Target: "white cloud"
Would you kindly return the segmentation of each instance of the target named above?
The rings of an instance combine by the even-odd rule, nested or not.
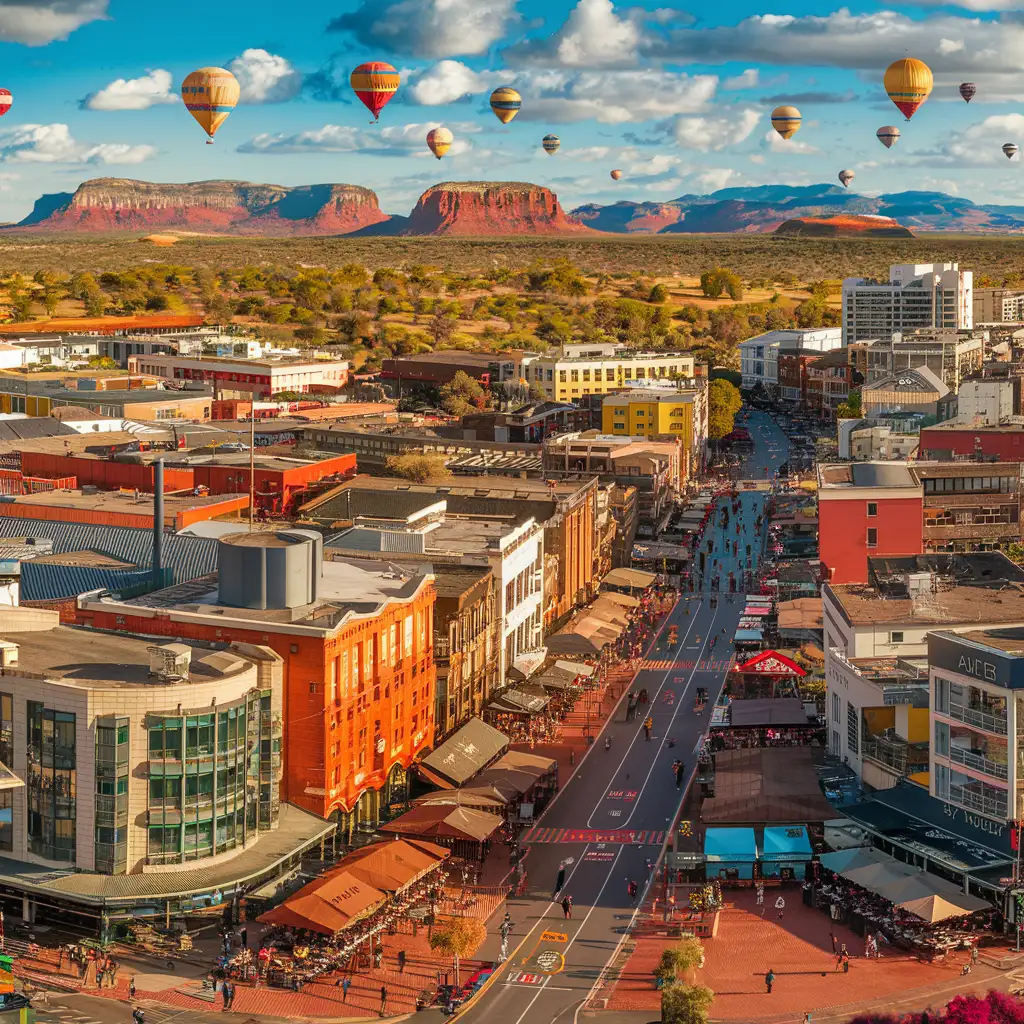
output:
[[[764,155],[759,153],[753,153],[755,154],[750,154],[748,158],[750,162],[755,164],[760,165],[764,164],[766,159]]]
[[[32,46],[42,46],[59,39],[65,39],[73,32],[85,24],[107,18],[108,0],[0,0],[0,41],[21,43]]]
[[[260,48],[251,48],[245,50],[229,64],[229,68],[238,80],[241,88],[240,100],[245,103],[258,104],[283,102],[295,97],[301,89],[302,77],[287,59]]]
[[[606,161],[613,151],[611,147],[605,146],[589,146],[563,150],[560,154],[561,160],[571,160],[575,163],[589,163]],[[549,155],[540,148],[539,142],[535,155],[547,159]]]
[[[743,109],[724,115],[701,117],[678,117],[669,127],[675,139],[680,145],[703,152],[719,151],[729,146],[743,142],[750,136],[761,119],[761,113],[752,109]]]
[[[695,180],[698,186],[708,192],[713,192],[723,188],[739,173],[731,168],[709,168],[696,175]]]
[[[516,18],[516,0],[363,0],[355,11],[340,15],[329,24],[328,30],[350,33],[363,46],[424,58],[448,58],[453,56],[482,54],[504,37],[509,26]]]
[[[454,60],[443,60],[422,71],[411,73],[408,78],[406,95],[413,103],[425,106],[438,106],[456,102],[464,98],[492,91],[497,86],[511,81],[515,77],[503,71],[474,71],[462,62]]]
[[[759,83],[759,70],[755,68],[745,69],[740,75],[727,78],[722,82],[722,88],[731,91],[757,87]]]
[[[552,41],[555,52],[561,64],[570,67],[609,67],[635,64],[637,57],[636,49],[640,38],[640,28],[635,21],[619,18],[616,14],[612,0],[580,0]]]
[[[590,119],[606,124],[623,124],[679,114],[693,114],[703,112],[716,93],[719,78],[713,75],[690,75],[658,70],[638,71],[534,71],[517,74],[515,85],[523,93],[524,103],[518,119],[549,124],[569,123]]]
[[[1019,142],[1024,136],[1024,115],[1017,113],[990,116],[960,132],[954,133],[939,146],[936,150],[908,155],[907,162],[919,166],[937,165],[975,167],[980,165],[999,166],[1009,166],[1000,146],[1007,142]]]
[[[257,135],[239,147],[239,151],[250,153],[343,153],[358,152],[384,156],[401,155],[430,155],[426,145],[426,135],[432,129],[439,126],[439,121],[385,127],[377,133],[349,126],[326,125],[318,129],[305,131],[289,135],[284,133]],[[448,126],[456,137],[449,155],[454,156],[467,152],[472,146],[464,136],[479,130],[477,125],[447,122]]]
[[[72,137],[68,125],[59,123],[45,125],[24,125],[0,135],[0,153],[10,162],[39,163],[95,164],[138,164],[157,156],[157,149],[150,145],[132,145],[121,143],[96,143],[80,142]]]
[[[964,40],[952,40],[943,38],[939,40],[937,48],[938,52],[944,56],[963,51],[965,48]]]
[[[85,109],[106,111],[139,110],[148,109],[154,105],[180,102],[179,94],[172,92],[173,79],[170,72],[163,69],[155,69],[141,77],[133,79],[118,78],[103,88],[85,97],[80,104]]]
[[[800,141],[792,137],[788,140],[782,138],[774,129],[770,129],[765,135],[763,140],[770,152],[791,155],[805,155],[817,154],[821,151],[809,143]]]
[[[910,3],[925,7],[932,6],[952,6],[975,12],[992,12],[1015,11],[1019,9],[1019,2],[1015,0],[908,0]]]

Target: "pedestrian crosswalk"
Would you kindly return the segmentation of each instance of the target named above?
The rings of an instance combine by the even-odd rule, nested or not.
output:
[[[666,831],[655,831],[620,829],[608,830],[550,828],[537,826],[531,829],[520,838],[520,844],[597,843],[651,845],[660,845],[665,841]]]
[[[679,660],[644,660],[640,662],[639,670],[662,671],[676,670],[682,672],[698,671],[711,672],[720,672],[728,670],[731,664],[731,659],[724,659]]]

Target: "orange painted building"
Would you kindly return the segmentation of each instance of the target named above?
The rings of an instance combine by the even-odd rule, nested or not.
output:
[[[374,824],[406,803],[408,768],[433,744],[436,677],[433,654],[434,585],[429,566],[397,567],[390,563],[353,560],[319,563],[322,574],[307,595],[314,598],[285,611],[239,607],[230,602],[232,581],[238,587],[238,571],[225,555],[222,541],[220,564],[221,581],[209,580],[210,593],[198,594],[202,579],[128,601],[83,599],[78,610],[77,623],[106,630],[223,643],[238,641],[269,646],[284,658],[283,744],[284,778],[281,798],[321,816],[338,820],[349,833],[361,823]],[[280,534],[254,533],[232,546],[279,548],[274,538],[299,538],[294,543],[312,544],[322,558],[319,538],[300,530]],[[287,587],[293,587],[301,570],[289,570]]]

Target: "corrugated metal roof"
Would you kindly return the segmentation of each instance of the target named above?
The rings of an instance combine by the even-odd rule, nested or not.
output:
[[[143,528],[101,526],[0,516],[0,538],[32,536],[48,538],[53,541],[52,552],[59,553],[87,550],[98,551],[141,567],[150,566],[152,551],[152,531]],[[163,566],[173,570],[175,585],[215,572],[218,564],[218,543],[212,539],[165,533],[163,539]]]
[[[115,591],[148,583],[151,579],[150,570],[124,570],[26,561],[22,565],[20,581],[20,599],[26,601],[60,600],[103,588]]]
[[[73,435],[77,433],[74,429],[50,417],[30,417],[25,419],[13,419],[0,421],[0,440],[7,441],[13,441],[36,438]]]

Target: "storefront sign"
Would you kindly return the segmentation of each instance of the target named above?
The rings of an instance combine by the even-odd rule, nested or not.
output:
[[[933,668],[959,674],[984,683],[1009,689],[1024,689],[1024,657],[1016,656],[966,639],[946,634],[931,633],[928,638],[929,665]]]

